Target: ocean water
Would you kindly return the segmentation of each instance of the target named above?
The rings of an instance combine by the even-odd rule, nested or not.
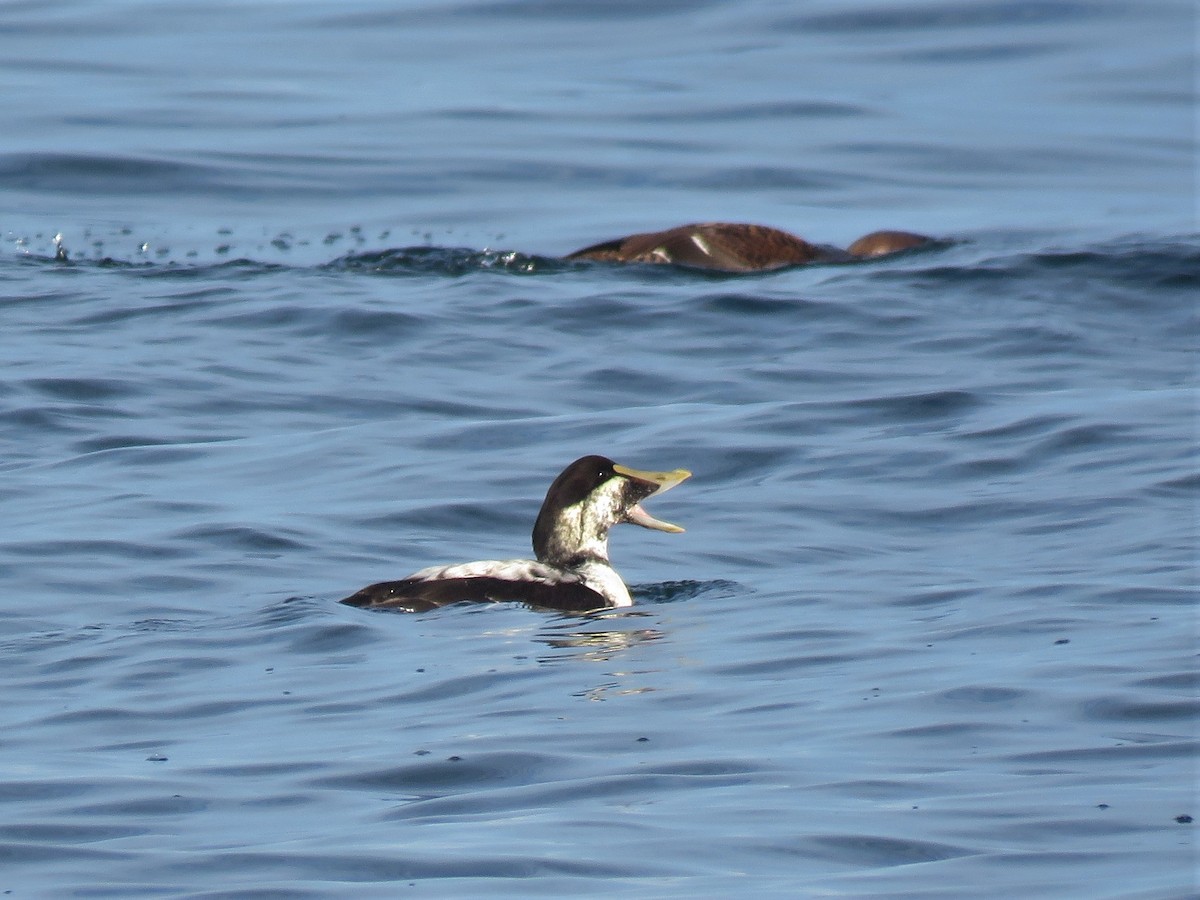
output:
[[[587,2],[77,2],[0,6],[3,135],[0,140],[0,891],[15,897],[1083,897],[1169,900],[1197,895],[1197,288],[1194,5],[1183,2]],[[644,468],[691,468],[694,478],[647,506],[686,534],[616,529],[612,556],[637,598],[633,609],[569,617],[500,604],[405,616],[346,608],[336,601],[364,585],[437,563],[524,555],[542,493],[565,463],[588,452]],[[761,221],[840,246],[877,227],[917,229],[939,242],[889,259],[736,277],[671,268],[562,263],[563,253],[620,234],[700,220]]]

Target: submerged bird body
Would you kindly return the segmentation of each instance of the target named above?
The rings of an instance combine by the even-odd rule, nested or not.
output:
[[[418,612],[461,601],[518,601],[532,606],[569,611],[585,611],[633,604],[626,585],[609,562],[607,548],[608,530],[614,525],[626,522],[662,531],[679,532],[683,529],[650,516],[639,506],[642,499],[667,490],[690,476],[688,471],[646,472],[625,467],[597,455],[577,459],[555,479],[548,491],[533,530],[533,545],[537,559],[489,560],[423,569],[401,580],[370,585],[341,602],[356,606]]]
[[[848,247],[848,254],[857,259],[870,258],[891,254],[918,247],[931,242],[929,237],[909,232],[892,230],[880,230],[860,237]]]
[[[671,264],[730,272],[760,271],[812,263],[844,262],[896,252],[927,243],[929,238],[908,232],[890,231],[875,232],[856,241],[848,252],[832,246],[814,244],[783,230],[756,224],[715,222],[689,224],[657,232],[639,233],[582,248],[567,255],[565,259],[628,263]]]

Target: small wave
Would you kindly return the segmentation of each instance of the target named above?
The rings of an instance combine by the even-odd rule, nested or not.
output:
[[[688,580],[667,581],[648,585],[638,585],[633,588],[638,602],[648,604],[663,604],[690,600],[703,595],[711,595],[713,599],[725,599],[749,593],[748,589],[734,581],[719,579],[706,581]]]

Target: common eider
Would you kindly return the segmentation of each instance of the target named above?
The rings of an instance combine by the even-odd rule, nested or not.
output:
[[[373,584],[340,601],[351,606],[419,612],[462,601],[517,601],[536,607],[579,612],[632,605],[632,597],[623,581],[609,561],[607,542],[610,527],[625,522],[675,534],[685,529],[650,516],[639,504],[648,497],[668,490],[692,475],[682,468],[667,472],[639,471],[593,454],[572,462],[551,484],[534,525],[533,544],[536,559],[490,560],[422,569],[401,580]]]
[[[568,254],[564,259],[627,263],[669,264],[732,272],[759,271],[812,263],[845,262],[882,255],[916,247],[929,242],[930,238],[910,232],[896,231],[877,231],[858,239],[846,251],[831,246],[814,244],[788,232],[767,226],[752,224],[716,222],[689,224],[657,232],[634,234],[586,247]]]

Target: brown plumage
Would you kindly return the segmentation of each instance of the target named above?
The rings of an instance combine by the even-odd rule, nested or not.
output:
[[[909,232],[890,230],[884,230],[871,233],[859,238],[849,246],[848,253],[857,258],[870,258],[898,252],[920,246],[929,242],[931,238]]]
[[[808,263],[843,262],[916,246],[929,240],[919,235],[903,232],[877,232],[856,241],[849,252],[830,246],[813,244],[793,234],[765,225],[715,222],[689,224],[657,232],[634,234],[583,248],[567,255],[565,259],[628,263],[669,264],[733,272],[762,271]],[[892,249],[875,249],[884,245],[891,240]],[[857,253],[853,248],[862,245],[869,249]]]

